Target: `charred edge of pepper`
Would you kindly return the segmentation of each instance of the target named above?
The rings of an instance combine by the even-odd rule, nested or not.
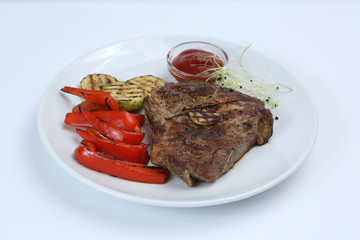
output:
[[[66,93],[71,93],[67,90],[63,89],[60,90]]]
[[[91,152],[92,151],[89,146],[84,145],[87,150]]]
[[[86,144],[82,142],[80,144],[85,147],[88,151],[92,152],[92,150],[89,145]]]
[[[113,110],[110,106],[108,102],[109,98],[107,96],[105,99],[105,104],[109,110]]]
[[[105,123],[110,124],[108,122],[100,118],[96,117],[97,119],[98,120]],[[79,106],[79,112],[81,112],[82,114],[83,110],[82,112],[82,108],[83,107]],[[86,109],[85,108],[85,110],[86,110]]]
[[[97,121],[98,120],[104,123],[108,124],[110,123],[102,119],[97,117]]]

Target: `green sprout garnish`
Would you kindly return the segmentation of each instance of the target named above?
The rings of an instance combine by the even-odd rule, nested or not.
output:
[[[259,99],[264,102],[267,107],[273,109],[277,107],[280,101],[277,98],[279,94],[288,93],[292,91],[292,88],[281,83],[267,83],[263,82],[259,76],[250,70],[245,67],[242,62],[244,56],[246,51],[250,48],[251,44],[247,43],[247,47],[241,52],[239,63],[239,67],[235,70],[224,68],[218,63],[215,59],[222,61],[224,60],[215,56],[214,57],[214,61],[218,66],[215,68],[210,68],[198,74],[199,75],[210,73],[214,73],[205,81],[208,81],[215,78],[217,83],[223,87],[232,89],[248,95]]]
[[[219,57],[214,54],[213,56],[207,56],[203,55],[199,52],[197,52],[197,55],[199,58],[200,59],[206,60],[204,64],[204,65],[206,68],[207,69],[196,75],[196,76],[213,73],[214,72],[216,72],[222,69],[222,66],[218,63],[225,63],[225,60]],[[212,59],[214,64],[215,62],[216,66],[215,68],[207,67],[209,62],[211,61]],[[211,78],[210,76],[209,80]],[[208,81],[207,79],[206,81]]]

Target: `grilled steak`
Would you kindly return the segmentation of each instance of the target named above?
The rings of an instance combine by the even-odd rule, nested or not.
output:
[[[151,152],[151,161],[156,165],[167,168],[172,174],[177,176],[191,186],[198,180],[209,182],[214,182],[225,173],[250,149],[254,146],[266,143],[272,135],[273,127],[273,117],[270,111],[264,107],[264,103],[256,98],[209,83],[192,81],[181,83],[168,83],[162,87],[153,89],[150,96],[146,97],[143,106],[151,126],[153,142]]]

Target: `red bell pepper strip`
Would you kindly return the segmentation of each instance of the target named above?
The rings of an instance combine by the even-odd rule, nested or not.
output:
[[[149,155],[147,150],[149,146],[145,144],[135,145],[126,144],[121,142],[117,142],[98,136],[86,131],[80,129],[76,129],[76,131],[80,137],[81,137],[85,140],[93,142],[93,143],[98,151],[114,156],[116,158],[122,159],[131,162],[142,164],[147,164],[149,160]]]
[[[133,115],[126,111],[96,111],[94,112],[90,112],[93,114],[97,117],[119,128],[123,129],[127,131],[136,131],[134,130],[140,128],[140,124],[139,122]],[[78,112],[80,113],[67,113],[64,122],[69,125],[87,127],[91,126],[91,125],[87,120],[82,113]],[[86,107],[85,109],[88,111]]]
[[[87,127],[86,129],[86,133],[96,136],[98,136],[98,137],[110,140],[110,139],[104,137],[99,131],[92,127]]]
[[[133,116],[137,119],[141,127],[142,125],[143,127],[143,125],[145,121],[145,115],[141,114],[130,114]]]
[[[106,155],[96,151],[94,144],[88,141],[83,141],[82,144],[75,149],[75,156],[79,163],[90,169],[94,170],[117,177],[124,179],[140,182],[159,184],[165,183],[168,177],[169,173],[166,169],[159,168],[157,167],[153,167],[142,164],[131,163],[126,161],[117,159],[110,155]]]
[[[84,109],[81,109],[84,116],[92,126],[93,127],[97,130],[103,135],[108,138],[115,141],[128,143],[129,144],[134,144],[134,145],[138,144],[144,139],[145,135],[145,133],[132,132],[126,131],[106,122],[106,121],[97,117],[93,114],[89,112]]]
[[[68,125],[83,127],[91,127],[91,125],[83,115],[81,112],[70,112],[72,113],[67,113],[65,117],[64,123]],[[92,113],[94,113],[93,111]]]
[[[92,112],[95,111],[109,111],[109,108],[104,104],[95,102],[88,100],[86,100],[82,102],[74,107],[73,106],[72,112],[77,113],[81,112],[80,111],[80,107],[83,108],[87,109],[87,110]]]
[[[119,108],[118,105],[115,99],[109,94],[103,91],[95,90],[88,90],[66,86],[61,89],[61,91],[75,95],[86,99],[87,100],[103,104],[110,110],[117,110],[118,112]]]

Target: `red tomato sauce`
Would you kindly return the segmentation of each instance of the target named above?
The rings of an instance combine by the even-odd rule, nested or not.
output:
[[[189,49],[182,52],[175,57],[172,61],[172,65],[177,69],[187,74],[183,74],[178,72],[172,72],[173,76],[179,81],[194,80],[201,80],[205,81],[206,80],[214,82],[216,80],[210,75],[214,74],[215,70],[210,70],[225,66],[224,65],[224,61],[219,57],[213,53],[207,51],[196,49]]]

